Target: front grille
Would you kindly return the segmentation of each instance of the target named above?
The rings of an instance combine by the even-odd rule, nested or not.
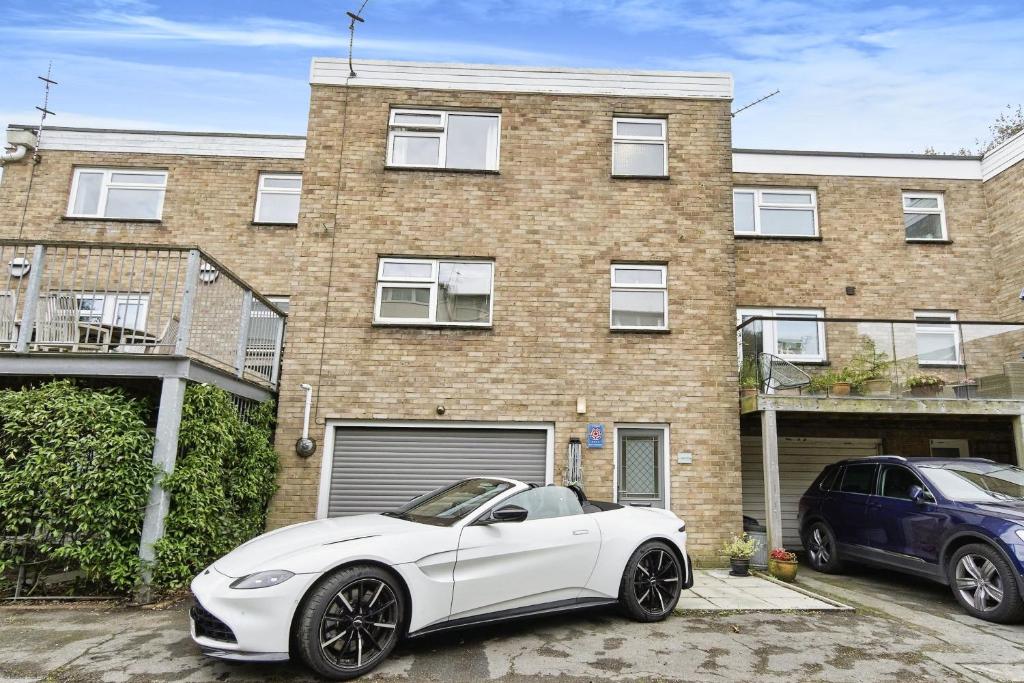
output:
[[[227,625],[208,611],[200,603],[195,602],[190,611],[190,615],[195,627],[195,632],[197,636],[230,643],[237,643],[235,635]]]

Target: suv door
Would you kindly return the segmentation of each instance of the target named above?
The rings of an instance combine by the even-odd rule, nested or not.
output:
[[[882,465],[878,479],[877,494],[870,499],[865,526],[866,544],[885,553],[884,560],[900,564],[912,558],[910,567],[920,569],[920,560],[938,566],[941,536],[941,518],[933,502],[915,503],[910,496],[910,488],[917,485],[927,492],[928,488],[910,468],[900,465]]]
[[[835,533],[837,542],[844,545],[864,545],[866,541],[864,530],[866,519],[868,502],[874,489],[874,482],[877,466],[871,462],[845,465],[823,507],[826,519]]]
[[[451,619],[566,600],[575,600],[587,582],[596,564],[601,544],[600,529],[592,515],[584,514],[576,494],[564,487],[548,486],[523,491],[497,504],[496,509],[513,504],[529,511],[526,521],[467,525],[462,531],[454,573],[454,590]]]

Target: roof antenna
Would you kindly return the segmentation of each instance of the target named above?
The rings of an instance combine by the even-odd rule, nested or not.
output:
[[[351,19],[349,28],[350,36],[348,56],[348,60],[350,69],[350,78],[354,78],[357,76],[353,66],[353,54],[355,31],[357,23],[364,23],[365,19],[361,15],[370,0],[364,0],[361,5],[358,11],[354,13],[350,11],[345,12]]]
[[[52,60],[49,64],[46,76],[38,76],[37,78],[44,82],[44,96],[42,106],[35,107],[41,114],[40,121],[36,135],[36,146],[33,156],[33,160],[38,163],[43,131],[47,116],[55,116],[56,114],[48,109],[48,104],[51,87],[59,84],[52,79]]]
[[[781,92],[778,88],[775,91],[756,100],[740,108],[735,111],[731,112],[731,116],[734,117],[738,114],[760,103]]]

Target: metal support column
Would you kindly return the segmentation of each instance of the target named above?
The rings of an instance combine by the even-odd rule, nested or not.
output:
[[[253,295],[252,291],[247,289],[243,294],[242,304],[240,316],[239,334],[237,342],[235,365],[236,374],[239,378],[244,377],[249,334],[252,312]]]
[[[769,550],[783,546],[783,538],[780,485],[777,417],[775,410],[763,410],[761,414],[761,429],[766,521]]]
[[[1016,463],[1018,467],[1024,468],[1024,416],[1019,415],[1012,418],[1012,427],[1015,447]]]
[[[17,353],[26,353],[34,330],[45,263],[45,246],[41,244],[34,247],[29,274],[29,279],[27,284],[18,337],[15,349]]]

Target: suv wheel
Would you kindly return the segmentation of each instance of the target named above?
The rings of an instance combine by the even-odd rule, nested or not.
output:
[[[981,543],[964,546],[954,553],[948,565],[948,578],[955,598],[968,613],[977,618],[998,623],[1012,623],[1024,619],[1024,606],[1013,570],[999,552],[990,546]]]
[[[835,536],[830,527],[822,521],[816,521],[807,528],[804,539],[804,546],[807,550],[809,562],[812,568],[820,572],[832,574],[842,571],[842,563],[839,557]]]

